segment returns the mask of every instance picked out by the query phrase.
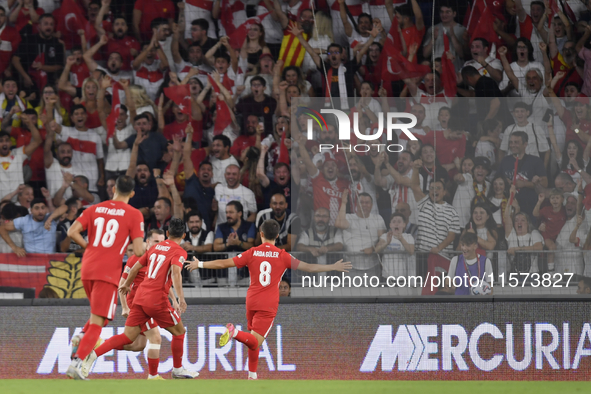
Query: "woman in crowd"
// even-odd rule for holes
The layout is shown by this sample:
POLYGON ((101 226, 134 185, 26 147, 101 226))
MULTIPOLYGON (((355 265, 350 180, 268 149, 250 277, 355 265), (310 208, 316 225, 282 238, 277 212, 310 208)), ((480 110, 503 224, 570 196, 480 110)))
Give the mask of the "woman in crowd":
POLYGON ((246 61, 248 70, 250 71, 254 69, 260 58, 263 53, 271 53, 265 41, 265 33, 264 28, 260 23, 255 23, 251 25, 240 51, 240 55, 241 61, 246 61))
POLYGON ((477 203, 472 210, 471 219, 463 230, 461 236, 468 232, 471 232, 476 234, 478 238, 478 247, 486 251, 494 250, 497 244, 498 236, 497 227, 492 215, 489 204, 485 203, 477 203))
POLYGON ((43 92, 39 106, 35 108, 38 115, 38 120, 37 124, 39 128, 44 128, 49 121, 54 120, 58 123, 66 126, 70 126, 69 118, 66 110, 61 105, 57 91, 53 86, 47 85, 43 90, 43 92))
POLYGON ((98 95, 99 85, 98 81, 92 78, 86 78, 83 83, 82 88, 82 98, 80 103, 85 106, 87 113, 87 118, 86 125, 89 129, 93 129, 101 126, 101 122, 99 113, 98 108, 98 104, 97 99, 98 95))
POLYGON ((415 249, 414 245, 415 241, 411 234, 404 233, 407 223, 405 216, 400 213, 394 213, 391 218, 389 225, 389 231, 382 235, 376 246, 376 253, 388 252, 382 257, 382 265, 383 269, 382 274, 383 277, 396 276, 407 276, 416 274, 416 265, 413 257, 415 249))
POLYGON ((131 95, 131 99, 134 101, 137 115, 141 114, 145 112, 149 112, 155 116, 157 112, 155 103, 149 98, 146 91, 142 86, 136 85, 131 85, 129 89, 131 95))

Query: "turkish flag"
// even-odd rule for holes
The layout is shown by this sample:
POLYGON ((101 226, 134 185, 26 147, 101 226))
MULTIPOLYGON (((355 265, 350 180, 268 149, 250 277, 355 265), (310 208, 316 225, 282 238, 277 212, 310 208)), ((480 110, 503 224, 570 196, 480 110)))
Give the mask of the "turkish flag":
POLYGON ((421 65, 410 62, 403 56, 401 52, 392 45, 390 40, 388 39, 385 44, 380 56, 381 74, 383 80, 389 82, 411 78, 421 77, 432 71, 429 66, 421 65))
POLYGON ((457 93, 457 80, 456 76, 455 67, 453 63, 447 56, 450 50, 449 39, 447 35, 448 34, 444 34, 444 50, 443 54, 441 58, 442 68, 441 78, 444 89, 445 95, 448 97, 455 97, 457 93))
MULTIPOLYGON (((495 44, 497 48, 503 45, 502 41, 492 28, 496 18, 503 20, 505 19, 502 14, 498 15, 496 8, 492 7, 488 7, 487 3, 483 0, 476 0, 473 7, 470 12, 470 16, 467 23, 467 29, 469 33, 470 39, 472 41, 477 38, 484 38, 491 44, 489 45, 495 44)), ((496 5, 497 1, 491 2, 496 5)))
POLYGON ((242 46, 248 34, 249 30, 253 24, 261 24, 263 19, 271 13, 266 13, 261 15, 249 18, 242 24, 232 33, 228 35, 229 39, 230 46, 235 49, 240 49, 242 46))
MULTIPOLYGON (((403 47, 400 35, 398 22, 396 18, 394 18, 391 25, 385 45, 387 45, 387 42, 390 41, 391 45, 399 51, 401 52, 403 48, 403 47)), ((408 47, 407 50, 409 49, 408 47)))
POLYGON ((62 39, 66 45, 66 49, 71 49, 73 46, 80 45, 81 42, 78 34, 78 30, 84 30, 87 42, 91 42, 95 39, 97 34, 95 29, 88 21, 85 16, 83 9, 75 0, 64 0, 60 8, 57 9, 52 13, 56 20, 56 31, 61 32, 62 36, 62 39))
POLYGON ((190 90, 189 85, 178 85, 168 88, 164 88, 164 94, 175 103, 178 105, 181 112, 190 116, 191 114, 191 103, 190 90))
MULTIPOLYGON (((216 99, 216 119, 214 125, 214 135, 218 135, 222 133, 226 127, 228 127, 232 122, 230 110, 226 102, 218 99, 216 99)), ((216 94, 221 94, 220 89, 217 84, 209 74, 208 79, 213 88, 216 94)))
POLYGON ((118 81, 113 84, 112 107, 111 112, 106 120, 108 128, 107 133, 107 145, 110 138, 114 135, 116 127, 116 121, 120 114, 120 90, 124 90, 118 81))

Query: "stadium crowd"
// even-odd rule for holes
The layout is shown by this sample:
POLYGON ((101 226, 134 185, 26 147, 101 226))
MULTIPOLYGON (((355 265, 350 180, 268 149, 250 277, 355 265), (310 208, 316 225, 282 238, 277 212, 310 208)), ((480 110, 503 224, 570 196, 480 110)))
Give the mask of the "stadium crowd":
MULTIPOLYGON (((135 194, 129 203, 144 213, 145 229, 165 229, 171 217, 184 218, 188 228, 182 247, 192 254, 242 252, 261 242, 257 227, 271 217, 280 223, 279 248, 307 253, 321 264, 347 254, 353 263, 352 275, 413 275, 420 265, 433 274, 447 269, 464 233, 476 233, 479 253, 494 259, 497 271, 591 274, 590 215, 584 212, 591 208, 591 104, 591 2, 587 0, 454 0, 433 2, 421 0, 212 0, 124 0, 0 0, 0 213, 0 252, 24 256, 28 253, 81 252, 66 232, 85 207, 110 199, 116 176, 126 174, 135 178, 135 194), (387 112, 409 112, 418 120, 409 129, 415 140, 401 129, 364 149, 355 149, 362 136, 381 132, 387 112), (330 114, 322 125, 308 109, 336 108, 348 113, 357 130, 347 143, 339 140, 339 125, 330 114), (387 144, 400 144, 404 150, 386 149, 387 144)), ((229 275, 200 270, 201 283, 213 283, 229 275)), ((238 270, 239 281, 249 274, 238 270)), ((392 120, 402 126, 407 120, 392 120)))

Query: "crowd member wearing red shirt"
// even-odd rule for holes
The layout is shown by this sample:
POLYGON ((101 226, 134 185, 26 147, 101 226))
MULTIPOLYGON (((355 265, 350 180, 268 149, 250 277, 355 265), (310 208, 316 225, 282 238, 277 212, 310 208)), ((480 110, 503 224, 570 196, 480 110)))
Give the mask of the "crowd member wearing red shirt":
POLYGON ((7 21, 6 10, 2 7, 0 7, 0 74, 3 74, 10 64, 10 59, 15 52, 21 40, 21 37, 17 29, 11 26, 7 26, 7 21))
POLYGON ((240 159, 243 152, 249 147, 256 146, 260 149, 262 136, 264 132, 264 126, 261 124, 259 124, 259 117, 255 115, 248 115, 245 126, 246 130, 246 134, 242 134, 236 138, 231 147, 230 153, 237 158, 240 159))
POLYGON ((152 38, 152 32, 151 23, 154 19, 159 17, 167 19, 171 27, 174 23, 175 11, 175 7, 173 2, 169 0, 136 0, 133 12, 133 29, 135 37, 139 42, 148 41, 152 38))
MULTIPOLYGON (((420 46, 423 40, 423 37, 425 33, 425 27, 422 14, 421 9, 416 0, 411 0, 412 5, 404 4, 396 7, 395 16, 398 22, 401 32, 401 36, 405 43, 406 50, 403 54, 406 56, 413 45, 420 46), (414 23, 413 20, 413 15, 414 17, 414 23)), ((416 64, 417 61, 416 56, 413 60, 416 64)))
MULTIPOLYGON (((549 199, 551 204, 542 208, 541 207, 547 197, 542 192, 539 196, 538 201, 533 211, 533 216, 540 219, 540 224, 539 229, 544 239, 544 245, 550 250, 556 250, 556 240, 567 219, 565 207, 563 206, 564 198, 563 194, 557 189, 553 189, 550 193, 549 199)), ((550 253, 548 256, 548 268, 550 271, 554 271, 554 254, 550 253)))
MULTIPOLYGON (((149 324, 151 318, 161 327, 172 333, 171 347, 173 360, 172 379, 189 379, 196 378, 200 373, 187 370, 182 365, 182 361, 185 330, 180 314, 186 312, 187 306, 183 292, 181 271, 186 260, 187 253, 180 245, 185 235, 185 222, 181 219, 173 218, 167 232, 168 240, 155 245, 142 256, 131 270, 125 282, 120 287, 120 292, 125 295, 131 291, 131 285, 140 271, 147 267, 146 275, 135 295, 132 308, 126 321, 124 333, 112 337, 92 352, 87 363, 91 366, 98 356, 132 343, 141 334, 142 326, 149 324), (179 305, 178 310, 172 308, 168 299, 172 285, 179 298, 179 305)), ((149 379, 164 380, 157 374, 159 359, 154 359, 149 365, 150 372, 149 379)))
POLYGON ((257 247, 253 247, 233 258, 203 262, 198 260, 194 257, 187 267, 191 271, 198 268, 215 269, 224 269, 232 267, 248 267, 251 280, 246 299, 246 314, 249 333, 237 330, 232 323, 227 324, 227 330, 220 338, 220 346, 224 346, 233 338, 244 344, 248 347, 249 369, 248 379, 257 379, 257 372, 259 353, 259 349, 271 329, 278 310, 279 298, 279 284, 284 274, 287 269, 297 269, 301 271, 314 273, 335 271, 346 272, 353 267, 351 263, 340 260, 333 264, 328 265, 310 264, 297 260, 284 250, 278 248, 274 245, 278 237, 280 228, 277 221, 270 219, 262 223, 260 234, 262 244, 257 247))
POLYGON ((114 198, 86 209, 68 230, 68 236, 85 250, 82 262, 81 277, 91 308, 90 318, 83 329, 83 333, 71 364, 66 373, 68 377, 78 380, 85 380, 82 370, 82 362, 88 356, 99 339, 102 328, 109 320, 114 320, 117 298, 117 289, 121 272, 121 263, 123 255, 130 240, 133 244, 134 254, 139 257, 143 254, 144 223, 143 216, 139 210, 128 205, 128 201, 134 194, 135 181, 130 177, 122 176, 117 179, 115 187, 114 198), (85 241, 80 233, 86 229, 89 242, 85 241))
POLYGON ((440 163, 448 172, 451 179, 458 172, 459 168, 457 168, 456 162, 465 156, 466 142, 466 137, 459 121, 458 117, 452 117, 448 123, 448 128, 444 130, 432 130, 422 137, 419 136, 424 145, 436 146, 436 155, 440 163))

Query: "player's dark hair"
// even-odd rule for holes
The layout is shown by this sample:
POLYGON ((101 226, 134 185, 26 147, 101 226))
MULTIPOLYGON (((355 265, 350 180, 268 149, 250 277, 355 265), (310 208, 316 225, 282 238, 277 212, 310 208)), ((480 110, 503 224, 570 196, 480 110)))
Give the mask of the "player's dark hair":
POLYGON ((238 201, 231 201, 225 206, 233 206, 237 212, 242 213, 244 212, 244 209, 242 204, 238 201))
POLYGON ((70 110, 70 114, 73 115, 75 111, 79 109, 83 109, 86 114, 87 112, 86 107, 84 105, 80 104, 76 104, 72 106, 70 110))
POLYGON ((151 237, 155 234, 160 235, 165 235, 165 232, 163 230, 159 229, 152 229, 148 231, 147 239, 151 237))
POLYGON ((30 205, 31 209, 37 204, 43 204, 47 206, 47 204, 44 198, 36 198, 34 199, 33 199, 30 205))
POLYGON ((465 234, 461 236, 460 240, 460 244, 468 245, 473 245, 478 243, 478 237, 475 233, 467 232, 465 234))
POLYGON ((182 219, 178 218, 172 218, 169 222, 168 232, 169 234, 169 238, 180 238, 184 236, 186 227, 185 223, 182 219))
POLYGON ((207 31, 209 28, 209 23, 206 19, 202 18, 194 20, 191 23, 192 26, 198 26, 202 28, 200 29, 207 31))
POLYGON ((279 233, 280 229, 279 223, 276 221, 272 219, 267 219, 269 220, 265 220, 261 226, 261 230, 263 233, 264 238, 267 240, 275 240, 277 237, 279 233))
POLYGON ((135 182, 133 178, 131 177, 126 175, 122 175, 117 178, 116 183, 116 187, 117 193, 125 196, 128 195, 134 190, 135 186, 135 182))

